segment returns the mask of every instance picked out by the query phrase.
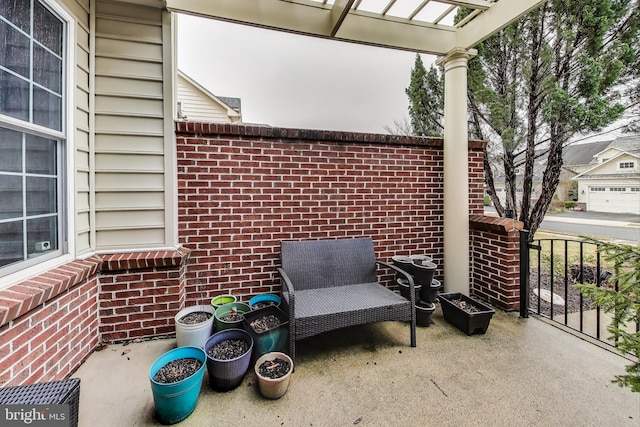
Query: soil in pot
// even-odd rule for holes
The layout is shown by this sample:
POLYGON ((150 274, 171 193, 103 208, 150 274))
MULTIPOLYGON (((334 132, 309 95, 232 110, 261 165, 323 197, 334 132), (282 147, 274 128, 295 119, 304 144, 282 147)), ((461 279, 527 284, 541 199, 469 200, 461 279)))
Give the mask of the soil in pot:
POLYGON ((277 357, 272 360, 267 360, 258 366, 258 370, 259 374, 264 377, 272 379, 280 378, 287 374, 291 368, 289 362, 286 360, 277 357))
POLYGON ((169 362, 157 371, 153 378, 154 381, 165 384, 168 384, 177 382, 187 378, 195 374, 201 367, 203 363, 197 359, 191 358, 181 358, 169 362))
POLYGON ((450 301, 458 307, 463 310, 469 313, 474 313, 484 311, 484 310, 470 302, 466 301, 462 299, 451 299, 450 301))
POLYGON ((211 347, 207 352, 210 357, 217 360, 231 360, 240 357, 248 351, 250 346, 245 340, 237 339, 227 339, 229 340, 224 340, 211 347))
POLYGON ((227 313, 218 317, 220 318, 218 319, 228 322, 237 322, 242 320, 243 318, 243 313, 234 308, 232 310, 227 313))
POLYGON ((187 314, 179 319, 178 321, 183 324, 196 324, 200 323, 205 322, 213 317, 213 314, 208 312, 201 311, 199 312, 194 312, 187 314))
POLYGON ((260 333, 273 329, 281 325, 281 321, 274 314, 269 314, 264 316, 259 317, 254 320, 250 322, 250 325, 255 332, 260 333))
POLYGON ((263 301, 265 302, 260 302, 256 303, 251 306, 253 310, 257 310, 268 306, 275 305, 277 304, 273 301, 263 301))

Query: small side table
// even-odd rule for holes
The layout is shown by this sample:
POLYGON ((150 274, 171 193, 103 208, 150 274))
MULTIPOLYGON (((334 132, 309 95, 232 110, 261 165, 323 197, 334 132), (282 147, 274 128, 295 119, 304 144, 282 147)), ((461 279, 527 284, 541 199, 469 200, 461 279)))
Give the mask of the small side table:
POLYGON ((0 404, 31 404, 35 405, 58 404, 69 404, 69 425, 72 427, 77 427, 78 423, 80 384, 80 379, 76 378, 72 378, 64 380, 10 387, 0 388, 0 404))

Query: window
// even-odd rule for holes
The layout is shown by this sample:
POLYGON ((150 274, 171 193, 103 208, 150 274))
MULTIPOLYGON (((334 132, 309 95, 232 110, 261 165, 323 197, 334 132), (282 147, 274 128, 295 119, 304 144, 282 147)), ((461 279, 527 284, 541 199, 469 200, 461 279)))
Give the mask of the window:
POLYGON ((612 187, 611 186, 610 191, 615 192, 622 192, 626 191, 626 188, 624 187, 612 187))
POLYGON ((630 191, 635 192, 640 192, 640 187, 632 187, 631 186, 630 191))
POLYGON ((601 192, 605 191, 605 188, 603 187, 590 187, 590 191, 593 192, 601 192))
POLYGON ((13 0, 0 2, 0 153, 0 240, 0 277, 62 254, 64 240, 62 230, 64 211, 64 152, 65 146, 64 119, 66 77, 65 64, 67 23, 41 0, 13 0))
POLYGON ((635 162, 631 161, 627 161, 629 162, 620 162, 619 165, 619 169, 634 169, 635 167, 635 162))

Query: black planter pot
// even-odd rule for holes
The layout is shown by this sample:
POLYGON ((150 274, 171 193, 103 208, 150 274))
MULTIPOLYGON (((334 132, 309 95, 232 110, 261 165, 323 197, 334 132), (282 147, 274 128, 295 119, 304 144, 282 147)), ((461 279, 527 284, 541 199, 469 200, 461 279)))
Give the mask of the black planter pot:
POLYGON ((432 321, 432 317, 436 307, 434 303, 429 303, 421 301, 416 301, 416 323, 418 326, 429 327, 429 325, 433 323, 432 321))
POLYGON ((441 287, 441 283, 436 279, 432 279, 430 286, 420 286, 418 294, 420 300, 426 303, 434 303, 437 301, 437 297, 438 291, 441 287))
MULTIPOLYGON (((409 274, 412 274, 412 268, 413 262, 411 258, 407 256, 395 255, 397 256, 392 256, 392 261, 395 266, 401 269, 409 274)), ((396 272, 396 280, 401 279, 407 280, 400 274, 396 272)))
POLYGON ((433 276, 435 271, 437 267, 436 264, 430 261, 422 261, 420 264, 416 263, 412 264, 412 273, 416 284, 424 285, 428 285, 432 283, 433 276))
MULTIPOLYGON (((408 300, 410 300, 410 292, 409 285, 407 280, 403 278, 398 278, 396 281, 401 295, 408 300)), ((420 298, 419 293, 422 286, 414 283, 414 287, 415 299, 416 303, 420 298)))
POLYGON ((455 326, 462 331, 469 335, 476 333, 484 334, 487 330, 491 319, 495 311, 491 307, 460 293, 447 293, 438 295, 442 310, 445 320, 455 326), (479 311, 471 312, 462 308, 457 304, 452 301, 461 300, 467 305, 471 305, 477 308, 479 311))

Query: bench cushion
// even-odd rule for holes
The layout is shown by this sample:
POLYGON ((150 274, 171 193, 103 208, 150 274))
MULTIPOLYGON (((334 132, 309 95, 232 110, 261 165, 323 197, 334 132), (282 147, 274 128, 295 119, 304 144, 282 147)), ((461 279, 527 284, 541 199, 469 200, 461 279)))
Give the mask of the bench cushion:
POLYGON ((295 317, 296 325, 295 334, 296 340, 328 331, 344 327, 376 322, 395 320, 411 321, 411 306, 408 300, 377 283, 359 284, 317 289, 295 290, 295 317))

